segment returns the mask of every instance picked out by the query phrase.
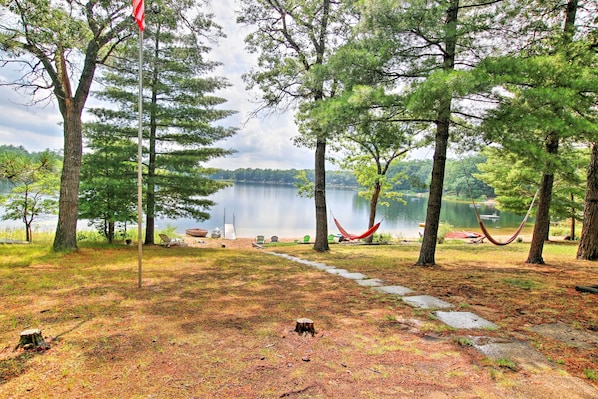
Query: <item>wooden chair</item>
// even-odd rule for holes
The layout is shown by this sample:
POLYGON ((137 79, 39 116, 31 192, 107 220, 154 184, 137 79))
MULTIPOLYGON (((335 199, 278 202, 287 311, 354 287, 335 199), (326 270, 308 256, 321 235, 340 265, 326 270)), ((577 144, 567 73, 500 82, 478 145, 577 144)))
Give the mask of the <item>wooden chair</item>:
POLYGON ((163 234, 159 234, 159 236, 161 240, 161 245, 168 247, 168 248, 172 246, 186 246, 186 245, 183 240, 176 238, 171 238, 167 236, 168 235, 161 233, 163 234))

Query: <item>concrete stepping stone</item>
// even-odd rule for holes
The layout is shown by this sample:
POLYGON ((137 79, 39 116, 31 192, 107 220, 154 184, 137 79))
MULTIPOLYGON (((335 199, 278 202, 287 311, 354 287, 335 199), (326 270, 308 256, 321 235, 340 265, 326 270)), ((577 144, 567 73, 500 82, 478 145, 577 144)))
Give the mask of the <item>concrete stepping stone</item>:
POLYGON ((489 358, 494 360, 503 359, 507 359, 515 363, 520 367, 524 368, 530 371, 535 371, 553 368, 545 357, 527 342, 519 340, 508 340, 499 338, 483 337, 471 337, 472 346, 481 353, 489 358))
POLYGON ((343 273, 349 273, 349 271, 345 269, 340 269, 332 268, 330 269, 326 269, 325 271, 332 274, 338 274, 336 275, 343 273))
POLYGON ((333 266, 327 265, 323 263, 314 263, 311 265, 320 270, 324 270, 335 269, 335 267, 333 266))
POLYGON ((435 314, 439 320, 454 328, 461 329, 482 329, 480 328, 495 329, 499 327, 497 325, 471 312, 448 312, 436 311, 435 314))
POLYGON ((552 338, 565 343, 573 347, 588 349, 598 348, 598 334, 583 330, 576 329, 558 321, 557 323, 543 324, 532 327, 531 330, 543 336, 552 338))
POLYGON ((447 302, 435 297, 427 295, 423 295, 421 296, 402 297, 402 300, 406 303, 413 307, 417 308, 428 309, 440 309, 451 308, 454 306, 447 302))
POLYGON ((406 287, 400 286, 383 286, 381 287, 376 287, 375 289, 384 293, 386 293, 400 296, 404 296, 413 292, 412 290, 406 287))
POLYGON ((349 279, 354 280, 362 280, 367 278, 367 276, 361 273, 356 273, 349 272, 345 273, 338 273, 339 276, 349 279))
POLYGON ((359 284, 359 285, 369 287, 378 287, 382 286, 384 282, 381 280, 376 278, 372 278, 370 279, 364 279, 355 281, 359 284))

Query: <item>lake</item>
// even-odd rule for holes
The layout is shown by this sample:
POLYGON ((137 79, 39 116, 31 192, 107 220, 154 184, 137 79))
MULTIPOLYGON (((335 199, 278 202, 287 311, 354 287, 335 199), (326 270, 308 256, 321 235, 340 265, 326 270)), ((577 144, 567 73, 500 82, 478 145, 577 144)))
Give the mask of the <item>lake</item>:
MULTIPOLYGON (((288 238, 300 238, 307 234, 315 237, 315 211, 313 199, 298 197, 296 187, 290 186, 249 183, 238 183, 222 190, 210 197, 218 204, 211 211, 211 219, 200 224, 191 219, 167 220, 157 220, 158 229, 169 225, 177 227, 177 232, 183 234, 186 228, 201 227, 210 230, 216 227, 222 227, 225 223, 234 223, 238 237, 253 237, 257 235, 268 237, 275 235, 288 238)), ((328 188, 326 193, 329 216, 329 233, 336 234, 338 230, 333 221, 333 215, 348 232, 357 234, 366 231, 369 217, 369 202, 360 197, 355 189, 337 188, 328 188)), ((424 230, 418 225, 425 221, 427 198, 405 196, 405 204, 398 202, 391 202, 389 207, 378 206, 377 221, 383 220, 379 232, 406 238, 416 237, 424 230)), ((475 215, 470 203, 443 201, 440 222, 449 224, 459 229, 479 229, 475 215)), ((497 215, 500 219, 486 222, 489 228, 517 228, 524 217, 499 211, 492 205, 481 204, 479 208, 480 214, 497 215)))
MULTIPOLYGON (((234 223, 237 237, 253 237, 259 235, 267 237, 275 235, 286 238, 301 238, 305 235, 315 236, 315 212, 313 199, 297 197, 297 189, 293 186, 250 183, 237 183, 216 193, 210 197, 217 204, 210 210, 211 218, 203 222, 197 222, 192 219, 156 219, 156 229, 159 230, 173 225, 182 236, 187 228, 198 227, 211 230, 217 227, 222 229, 225 223, 234 223)), ((329 216, 329 233, 335 234, 339 232, 333 221, 333 214, 349 233, 360 234, 367 230, 369 214, 369 202, 360 197, 355 189, 337 188, 328 188, 326 192, 329 216)), ((388 233, 395 237, 404 238, 416 238, 423 229, 418 225, 425 221, 427 201, 425 197, 412 197, 404 196, 405 204, 398 202, 391 202, 389 207, 378 206, 377 221, 383 220, 379 232, 388 233)), ((441 222, 450 224, 459 230, 469 229, 480 231, 470 203, 443 201, 441 215, 441 222)), ((478 211, 482 214, 497 215, 499 219, 486 222, 489 228, 506 228, 509 235, 516 228, 524 217, 496 210, 493 205, 481 204, 478 211)), ((34 230, 53 231, 56 226, 56 216, 50 216, 37 219, 34 223, 34 230)), ((0 221, 0 227, 22 228, 23 224, 16 221, 0 221)), ((80 221, 78 229, 89 229, 86 221, 80 221)))

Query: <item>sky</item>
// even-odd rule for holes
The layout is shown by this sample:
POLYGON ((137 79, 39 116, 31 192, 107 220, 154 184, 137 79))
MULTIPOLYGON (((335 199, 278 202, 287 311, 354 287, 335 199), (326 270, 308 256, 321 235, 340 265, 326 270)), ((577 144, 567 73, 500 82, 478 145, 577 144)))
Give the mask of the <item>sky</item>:
MULTIPOLYGON (((238 111, 237 115, 220 122, 224 125, 238 127, 237 135, 217 143, 218 147, 237 150, 236 154, 208 162, 207 166, 228 169, 246 168, 297 169, 313 169, 314 159, 312 150, 295 147, 291 139, 298 134, 292 112, 280 113, 252 118, 251 113, 257 108, 258 92, 247 92, 241 76, 255 64, 255 56, 247 53, 244 46, 245 28, 236 24, 235 0, 222 0, 212 3, 207 11, 215 14, 215 22, 222 26, 227 37, 220 40, 218 45, 213 46, 210 58, 223 64, 214 74, 228 78, 232 86, 216 94, 228 100, 223 108, 238 111)), ((31 98, 21 95, 8 86, 0 86, 0 144, 22 146, 29 151, 41 151, 45 149, 59 150, 63 148, 62 118, 56 104, 45 102, 31 106, 31 98)), ((0 68, 0 82, 4 83, 14 78, 18 72, 4 68, 0 68)), ((91 97, 86 105, 96 105, 91 97)))

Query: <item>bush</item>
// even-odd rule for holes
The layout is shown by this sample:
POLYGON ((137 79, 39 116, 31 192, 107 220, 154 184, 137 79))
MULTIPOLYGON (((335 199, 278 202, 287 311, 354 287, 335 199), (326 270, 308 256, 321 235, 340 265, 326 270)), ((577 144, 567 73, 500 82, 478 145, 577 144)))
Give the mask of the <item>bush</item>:
POLYGON ((442 222, 439 226, 438 231, 437 240, 440 245, 444 242, 446 234, 454 229, 453 225, 448 224, 444 224, 442 222))

